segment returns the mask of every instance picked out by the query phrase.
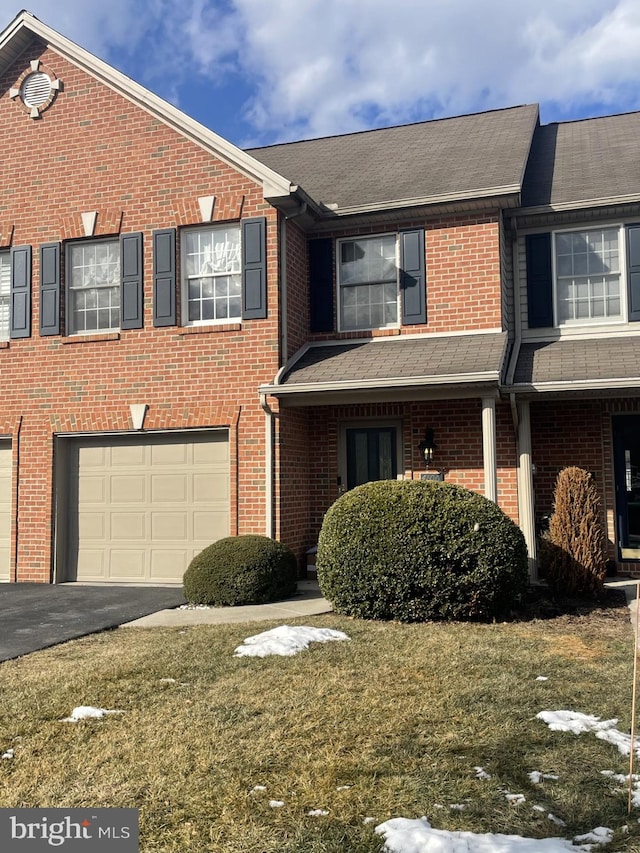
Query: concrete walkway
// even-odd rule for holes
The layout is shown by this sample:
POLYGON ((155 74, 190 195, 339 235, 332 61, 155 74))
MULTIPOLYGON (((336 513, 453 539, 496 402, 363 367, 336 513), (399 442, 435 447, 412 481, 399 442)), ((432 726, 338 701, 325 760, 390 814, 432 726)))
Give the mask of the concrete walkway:
POLYGON ((289 599, 268 604, 231 607, 193 607, 162 610, 123 624, 120 627, 174 627, 207 624, 211 625, 254 621, 285 620, 331 612, 331 605, 322 596, 316 581, 299 580, 297 593, 289 599))
POLYGON ((631 623, 635 630, 637 619, 636 613, 637 607, 638 585, 640 581, 628 579, 605 582, 605 587, 617 589, 621 589, 625 593, 629 609, 631 623))

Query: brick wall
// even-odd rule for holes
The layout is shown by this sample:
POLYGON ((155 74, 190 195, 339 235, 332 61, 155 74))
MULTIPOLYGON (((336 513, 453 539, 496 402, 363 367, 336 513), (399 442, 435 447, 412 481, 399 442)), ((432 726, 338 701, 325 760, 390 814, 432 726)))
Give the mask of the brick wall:
POLYGON ((278 369, 277 219, 257 184, 44 47, 33 46, 1 77, 0 130, 4 155, 0 167, 0 233, 3 247, 27 244, 33 246, 33 336, 0 345, 0 432, 13 438, 15 469, 20 478, 14 531, 13 576, 23 581, 49 581, 52 564, 54 434, 130 430, 129 404, 142 402, 150 405, 144 429, 164 430, 227 426, 232 432, 232 532, 265 532, 265 416, 260 408, 256 387, 271 380, 278 369), (212 222, 262 215, 267 216, 268 286, 269 318, 213 327, 185 328, 152 328, 151 231, 157 229, 201 222, 197 197, 214 196, 212 222), (97 211, 96 234, 141 231, 144 239, 144 329, 84 337, 38 337, 38 248, 42 243, 83 236, 81 212, 97 211), (39 119, 33 120, 8 94, 32 59, 40 59, 64 82, 64 89, 39 119))

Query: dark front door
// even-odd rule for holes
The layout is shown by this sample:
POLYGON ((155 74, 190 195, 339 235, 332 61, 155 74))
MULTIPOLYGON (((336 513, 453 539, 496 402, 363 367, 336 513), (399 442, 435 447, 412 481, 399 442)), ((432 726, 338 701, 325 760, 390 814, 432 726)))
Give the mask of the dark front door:
POLYGON ((397 478, 397 444, 396 427, 367 428, 347 428, 346 433, 347 469, 347 486, 348 490, 369 481, 397 478))
POLYGON ((618 416, 613 418, 613 434, 618 542, 621 559, 640 560, 640 416, 618 416))

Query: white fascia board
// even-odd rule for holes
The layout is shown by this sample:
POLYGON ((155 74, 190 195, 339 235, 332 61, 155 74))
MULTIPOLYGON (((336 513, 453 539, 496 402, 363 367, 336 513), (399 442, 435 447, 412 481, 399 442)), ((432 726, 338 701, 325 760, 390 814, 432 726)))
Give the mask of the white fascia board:
POLYGON ((317 392, 365 390, 377 390, 436 385, 448 385, 499 382, 499 374, 496 370, 480 373, 426 376, 364 380, 354 380, 335 382, 309 383, 303 383, 287 385, 265 385, 258 388, 259 393, 275 396, 286 396, 317 392))
POLYGON ((87 72, 136 105, 141 107, 207 151, 225 162, 262 186, 264 197, 289 195, 292 190, 291 182, 237 147, 94 55, 52 29, 27 12, 22 12, 0 37, 0 55, 4 46, 24 27, 48 43, 53 50, 87 72))
POLYGON ((531 393, 580 391, 625 390, 636 387, 640 392, 640 377, 630 377, 628 378, 591 380, 556 381, 533 383, 521 383, 503 387, 506 393, 531 393))
MULTIPOLYGON (((527 207, 521 207, 509 214, 515 218, 530 216, 540 214, 546 214, 567 212, 585 210, 590 208, 611 207, 640 202, 640 193, 634 193, 625 195, 587 199, 581 199, 575 201, 527 207)), ((532 230, 536 226, 531 226, 532 230)))
POLYGON ((369 213, 379 211, 392 210, 398 208, 426 206, 470 200, 489 199, 497 199, 503 196, 519 196, 521 189, 519 184, 500 187, 479 189, 474 191, 446 193, 431 196, 392 200, 348 207, 332 209, 332 213, 337 216, 344 216, 369 213))

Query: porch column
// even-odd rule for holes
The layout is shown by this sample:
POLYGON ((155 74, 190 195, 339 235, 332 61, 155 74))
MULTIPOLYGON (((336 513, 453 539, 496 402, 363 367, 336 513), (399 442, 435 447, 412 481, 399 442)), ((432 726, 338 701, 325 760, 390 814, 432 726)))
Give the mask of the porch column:
POLYGON ((482 426, 483 448, 484 486, 485 497, 492 501, 497 503, 497 474, 496 427, 496 410, 494 397, 482 398, 482 426))
POLYGON ((518 421, 518 463, 517 474, 518 496, 518 507, 520 526, 523 532, 527 546, 529 557, 529 570, 531 583, 537 581, 537 552, 535 522, 534 491, 532 466, 530 404, 528 400, 522 400, 517 403, 518 421))

